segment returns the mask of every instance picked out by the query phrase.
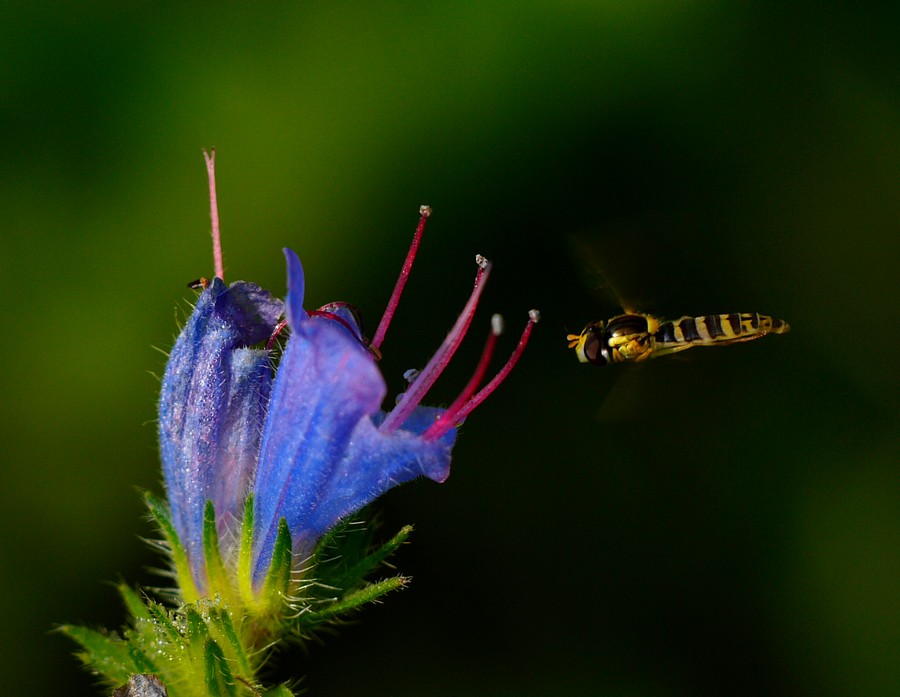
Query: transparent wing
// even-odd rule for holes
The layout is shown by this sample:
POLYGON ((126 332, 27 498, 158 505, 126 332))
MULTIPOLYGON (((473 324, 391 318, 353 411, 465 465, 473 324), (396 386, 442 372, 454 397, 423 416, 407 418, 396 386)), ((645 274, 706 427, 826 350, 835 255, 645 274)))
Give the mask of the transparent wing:
POLYGON ((652 312, 671 277, 671 270, 661 261, 666 258, 665 250, 658 249, 658 228, 662 223, 648 215, 614 220, 596 228, 584 230, 571 234, 568 241, 569 252, 575 266, 581 274, 585 290, 598 298, 598 312, 610 316, 622 312, 652 312))

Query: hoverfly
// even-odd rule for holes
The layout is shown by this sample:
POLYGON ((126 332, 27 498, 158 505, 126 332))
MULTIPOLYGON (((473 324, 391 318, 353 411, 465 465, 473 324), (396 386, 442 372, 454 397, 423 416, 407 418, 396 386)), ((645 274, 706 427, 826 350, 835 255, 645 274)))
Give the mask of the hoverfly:
POLYGON ((598 365, 623 362, 637 362, 682 351, 697 346, 719 346, 758 339, 770 333, 779 334, 788 332, 791 326, 785 321, 756 313, 738 313, 707 315, 696 317, 686 316, 674 321, 662 321, 654 316, 633 312, 627 312, 607 320, 589 323, 580 334, 568 334, 569 348, 574 348, 580 362, 598 365))
MULTIPOLYGON (((575 350, 579 361, 596 365, 615 363, 637 363, 648 359, 680 352, 696 346, 720 346, 759 339, 767 334, 781 334, 790 331, 789 323, 774 317, 757 313, 739 313, 684 316, 674 321, 666 321, 656 316, 636 311, 631 303, 636 294, 629 292, 623 298, 616 289, 629 284, 628 277, 645 279, 667 278, 667 269, 653 265, 653 259, 661 258, 657 243, 650 249, 647 241, 647 231, 660 223, 654 219, 635 218, 615 221, 602 233, 579 234, 569 237, 572 252, 591 286, 604 289, 622 311, 608 320, 589 322, 580 333, 568 335, 569 347, 575 350), (642 242, 646 247, 640 255, 640 267, 634 268, 642 242)), ((647 288, 645 283, 639 292, 646 296, 647 288)), ((638 290, 632 283, 631 291, 638 290)))

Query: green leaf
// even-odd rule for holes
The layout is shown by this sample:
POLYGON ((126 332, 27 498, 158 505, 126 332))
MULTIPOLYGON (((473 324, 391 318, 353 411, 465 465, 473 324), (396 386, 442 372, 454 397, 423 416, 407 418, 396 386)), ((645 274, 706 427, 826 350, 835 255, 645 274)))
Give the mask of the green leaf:
POLYGON ((58 629, 85 649, 77 654, 84 663, 102 675, 112 684, 119 684, 125 682, 132 673, 136 672, 135 667, 128 650, 128 644, 117 637, 84 627, 69 625, 64 625, 58 629))

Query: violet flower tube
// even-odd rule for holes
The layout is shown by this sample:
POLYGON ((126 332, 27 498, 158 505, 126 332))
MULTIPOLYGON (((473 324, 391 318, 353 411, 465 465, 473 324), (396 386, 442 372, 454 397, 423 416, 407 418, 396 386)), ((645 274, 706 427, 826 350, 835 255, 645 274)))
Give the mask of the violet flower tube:
POLYGON ((227 536, 229 524, 237 521, 256 471, 260 437, 270 393, 272 378, 268 352, 250 347, 269 338, 282 312, 283 303, 253 284, 237 282, 228 287, 217 277, 204 289, 170 353, 162 381, 159 409, 159 432, 161 456, 172 521, 188 557, 194 582, 201 593, 206 587, 202 537, 205 503, 212 500, 218 519, 219 536, 227 536))

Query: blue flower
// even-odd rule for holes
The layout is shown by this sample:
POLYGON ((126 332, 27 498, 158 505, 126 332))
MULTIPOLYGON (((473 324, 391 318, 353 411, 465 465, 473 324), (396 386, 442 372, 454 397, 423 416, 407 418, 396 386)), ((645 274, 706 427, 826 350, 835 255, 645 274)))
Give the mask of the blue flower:
POLYGON ((421 436, 442 411, 417 406, 396 429, 382 429, 385 414, 379 410, 386 394, 386 386, 372 354, 362 342, 358 328, 350 317, 310 316, 303 310, 303 270, 295 253, 285 249, 288 265, 287 317, 292 333, 278 369, 263 436, 255 487, 254 582, 259 584, 268 569, 280 519, 285 518, 291 531, 295 554, 302 558, 311 551, 323 533, 394 486, 422 475, 441 483, 449 474, 451 450, 457 431, 451 427, 439 438, 426 439, 421 436))
POLYGON ((200 595, 210 592, 204 537, 204 515, 208 500, 214 505, 216 527, 226 565, 236 570, 239 523, 249 494, 253 495, 252 551, 248 579, 233 581, 259 591, 271 566, 281 521, 287 522, 296 566, 309 556, 324 533, 393 487, 421 476, 440 482, 447 478, 458 425, 502 381, 520 355, 538 315, 534 312, 510 361, 483 389, 477 390, 500 329, 495 325, 476 374, 456 401, 446 409, 421 406, 421 400, 448 363, 470 325, 491 266, 480 257, 474 289, 465 308, 440 348, 389 412, 381 411, 387 390, 376 361, 384 335, 409 272, 429 211, 423 206, 419 227, 385 317, 370 343, 363 338, 351 308, 339 302, 311 312, 304 309, 304 273, 297 255, 287 248, 288 294, 284 304, 256 285, 239 281, 228 287, 217 277, 204 288, 170 355, 162 383, 159 422, 162 459, 172 523, 184 549, 194 585, 200 595), (274 376, 270 348, 282 326, 277 323, 284 310, 290 335, 274 376))

